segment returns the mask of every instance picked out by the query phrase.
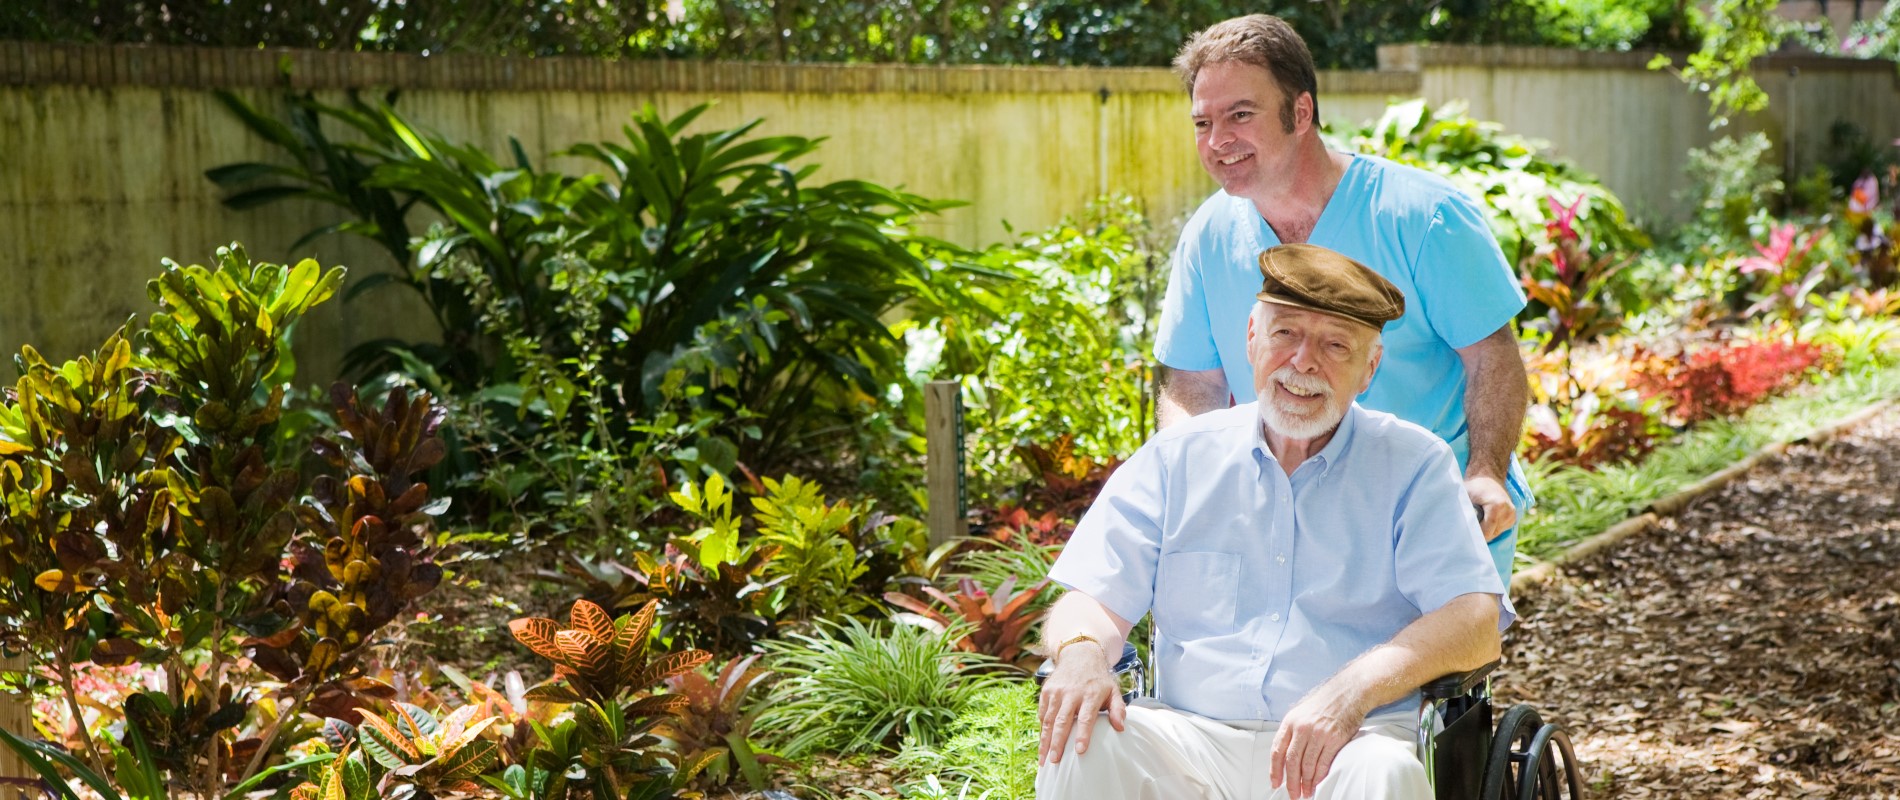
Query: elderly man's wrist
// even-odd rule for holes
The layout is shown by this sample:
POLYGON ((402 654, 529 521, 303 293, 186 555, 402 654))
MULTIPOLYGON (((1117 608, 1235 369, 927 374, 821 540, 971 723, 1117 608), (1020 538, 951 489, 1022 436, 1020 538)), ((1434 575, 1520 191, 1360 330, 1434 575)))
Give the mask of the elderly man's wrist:
POLYGON ((1063 662, 1063 655, 1065 651, 1072 651, 1078 647, 1083 649, 1092 650, 1098 655, 1105 659, 1107 651, 1096 637, 1086 634, 1080 634, 1064 639, 1052 647, 1047 657, 1060 668, 1063 662))

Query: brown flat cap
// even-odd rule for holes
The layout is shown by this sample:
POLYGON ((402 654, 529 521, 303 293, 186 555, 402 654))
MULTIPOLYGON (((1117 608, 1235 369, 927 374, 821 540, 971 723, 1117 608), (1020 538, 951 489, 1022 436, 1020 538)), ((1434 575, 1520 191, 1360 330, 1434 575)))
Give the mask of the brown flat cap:
POLYGON ((1263 279, 1261 291, 1256 295, 1259 300, 1333 315, 1382 331, 1385 323, 1398 319, 1404 312, 1404 296, 1397 287, 1367 266, 1327 248, 1308 244, 1288 244, 1274 247, 1261 253, 1258 260, 1263 279))

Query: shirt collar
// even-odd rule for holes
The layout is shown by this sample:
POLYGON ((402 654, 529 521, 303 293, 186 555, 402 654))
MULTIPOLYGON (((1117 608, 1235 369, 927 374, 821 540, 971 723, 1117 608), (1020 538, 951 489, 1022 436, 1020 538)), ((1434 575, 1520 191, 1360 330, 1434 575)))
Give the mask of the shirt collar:
MULTIPOLYGON (((1355 400, 1350 403, 1332 437, 1322 450, 1297 467, 1296 471, 1310 463, 1317 464, 1318 475, 1324 475, 1343 455, 1355 431, 1357 418, 1363 411, 1355 400)), ((1255 456, 1265 461, 1277 463, 1278 459, 1267 444, 1264 434, 1264 425, 1255 408, 1255 421, 1252 426, 1255 456)), ((1256 405, 1265 400, 1256 400, 1256 405)))

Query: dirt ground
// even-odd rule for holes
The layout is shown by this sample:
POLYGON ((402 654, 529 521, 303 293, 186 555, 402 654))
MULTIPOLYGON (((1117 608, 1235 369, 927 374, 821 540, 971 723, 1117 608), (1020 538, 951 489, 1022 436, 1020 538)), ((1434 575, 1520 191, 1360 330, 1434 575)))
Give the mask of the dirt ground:
POLYGON ((1531 702, 1571 730, 1590 798, 1900 798, 1900 494, 1900 409, 1891 409, 1826 445, 1797 447, 1697 502, 1675 519, 1569 571, 1519 603, 1522 620, 1506 637, 1507 662, 1498 689, 1501 702, 1531 702))

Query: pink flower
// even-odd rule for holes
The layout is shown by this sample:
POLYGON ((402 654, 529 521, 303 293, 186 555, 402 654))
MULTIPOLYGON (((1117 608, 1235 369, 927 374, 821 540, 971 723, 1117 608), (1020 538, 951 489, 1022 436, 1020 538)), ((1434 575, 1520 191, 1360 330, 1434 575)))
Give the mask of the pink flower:
POLYGON ((1877 206, 1879 201, 1878 192, 1878 183, 1874 176, 1871 172, 1866 172, 1852 184, 1848 205, 1849 212, 1857 214, 1870 214, 1877 206))
POLYGON ((1555 195, 1546 196, 1546 202, 1552 217, 1546 224, 1547 234, 1556 242, 1578 238, 1574 223, 1578 210, 1584 200, 1581 194, 1567 207, 1562 205, 1555 195))
POLYGON ((1768 245, 1754 244, 1760 256, 1743 259, 1738 266, 1744 274, 1762 271, 1782 273, 1789 265, 1797 263, 1803 258, 1816 241, 1811 237, 1797 248, 1800 228, 1793 224, 1787 224, 1775 229, 1768 245))

